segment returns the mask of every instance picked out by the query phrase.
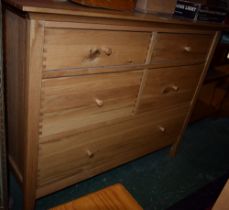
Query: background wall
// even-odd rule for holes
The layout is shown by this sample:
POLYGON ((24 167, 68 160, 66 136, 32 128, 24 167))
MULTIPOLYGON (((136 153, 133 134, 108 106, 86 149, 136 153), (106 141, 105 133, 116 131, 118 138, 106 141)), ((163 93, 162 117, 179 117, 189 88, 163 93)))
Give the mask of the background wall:
POLYGON ((0 3, 0 209, 8 209, 6 208, 7 200, 7 191, 6 184, 7 186, 6 169, 6 162, 5 143, 5 126, 4 107, 4 81, 3 77, 2 52, 2 19, 1 4, 1 0, 0 3))

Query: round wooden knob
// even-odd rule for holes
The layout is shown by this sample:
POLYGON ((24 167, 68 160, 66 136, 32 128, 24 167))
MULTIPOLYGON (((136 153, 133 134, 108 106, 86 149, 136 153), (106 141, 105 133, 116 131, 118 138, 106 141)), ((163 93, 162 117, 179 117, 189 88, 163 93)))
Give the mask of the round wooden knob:
POLYGON ((86 153, 89 158, 92 158, 94 156, 93 152, 89 151, 91 150, 86 150, 86 153))
POLYGON ((163 95, 164 94, 167 94, 171 92, 175 92, 179 91, 179 87, 176 85, 170 85, 166 87, 162 90, 163 95))
POLYGON ((176 85, 172 85, 171 87, 174 91, 178 91, 179 89, 180 88, 176 85))
POLYGON ((102 50, 103 51, 105 55, 110 56, 112 53, 112 49, 107 47, 103 47, 102 50))
POLYGON ((96 97, 95 101, 98 107, 102 107, 104 104, 103 100, 101 100, 97 98, 96 97))
POLYGON ((191 52, 191 47, 189 46, 185 46, 184 49, 186 52, 191 52))
POLYGON ((159 130, 163 133, 167 132, 166 131, 166 129, 164 127, 160 126, 159 125, 159 130))

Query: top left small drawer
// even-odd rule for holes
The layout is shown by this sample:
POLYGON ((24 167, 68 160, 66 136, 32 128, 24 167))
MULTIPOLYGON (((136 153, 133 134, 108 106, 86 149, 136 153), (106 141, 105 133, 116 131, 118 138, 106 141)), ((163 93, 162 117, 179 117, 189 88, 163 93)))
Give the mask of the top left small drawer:
POLYGON ((144 64, 146 59, 148 48, 150 43, 151 33, 147 32, 141 32, 106 30, 83 29, 55 28, 45 28, 44 55, 44 67, 46 71, 53 70, 73 68, 92 67, 97 67, 110 66, 144 64))

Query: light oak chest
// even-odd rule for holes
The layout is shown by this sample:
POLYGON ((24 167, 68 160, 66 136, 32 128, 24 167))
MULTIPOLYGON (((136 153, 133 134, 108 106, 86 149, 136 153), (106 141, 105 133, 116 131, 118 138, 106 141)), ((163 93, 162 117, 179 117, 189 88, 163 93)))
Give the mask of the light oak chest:
POLYGON ((137 158, 167 146, 172 146, 171 153, 175 152, 186 126, 200 86, 203 80, 219 37, 224 26, 216 25, 198 24, 170 19, 165 20, 157 17, 137 14, 126 14, 85 9, 66 2, 55 2, 25 1, 19 2, 13 1, 5 1, 4 19, 5 25, 5 58, 7 93, 9 161, 21 185, 24 193, 24 210, 33 210, 35 199, 43 196, 137 158))

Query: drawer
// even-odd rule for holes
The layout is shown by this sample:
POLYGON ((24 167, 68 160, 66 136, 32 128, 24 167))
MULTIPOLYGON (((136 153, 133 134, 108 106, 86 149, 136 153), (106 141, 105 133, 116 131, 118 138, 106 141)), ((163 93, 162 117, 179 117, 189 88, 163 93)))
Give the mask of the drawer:
POLYGON ((85 179, 129 161, 146 154, 172 144, 176 139, 181 130, 188 106, 186 105, 174 110, 164 111, 155 115, 145 115, 132 120, 110 125, 80 133, 70 136, 61 138, 51 139, 47 141, 40 142, 39 161, 39 166, 38 185, 43 186, 58 181, 69 178, 75 182, 85 179))
POLYGON ((124 118, 132 115, 133 111, 139 91, 142 77, 142 71, 130 71, 128 72, 101 74, 88 75, 71 77, 48 79, 43 80, 42 85, 42 136, 46 136, 58 133, 71 131, 76 129, 93 125, 100 123, 107 123, 112 120, 117 119, 124 118))
POLYGON ((97 30, 68 29, 60 28, 46 28, 45 31, 44 56, 44 66, 46 71, 67 68, 97 67, 110 66, 123 65, 144 64, 149 46, 151 35, 149 32, 137 32, 119 31, 97 30))
POLYGON ((166 33, 158 33, 154 47, 151 60, 151 64, 163 66, 168 66, 185 65, 203 63, 206 59, 208 53, 213 39, 213 35, 186 34, 166 33))
POLYGON ((187 103, 191 101, 194 95, 195 90, 199 81, 203 69, 203 65, 192 65, 194 66, 177 67, 171 68, 153 69, 149 70, 145 82, 137 112, 139 113, 147 111, 164 109, 171 107, 176 106, 183 103, 187 103))

